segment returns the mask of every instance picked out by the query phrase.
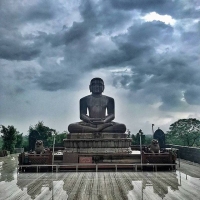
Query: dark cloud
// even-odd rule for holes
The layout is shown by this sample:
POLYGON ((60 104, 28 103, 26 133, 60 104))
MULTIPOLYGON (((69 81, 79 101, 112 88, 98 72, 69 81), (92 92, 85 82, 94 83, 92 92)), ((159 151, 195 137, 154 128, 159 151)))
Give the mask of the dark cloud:
POLYGON ((84 20, 85 25, 90 26, 92 30, 96 29, 98 31, 102 31, 112 33, 113 30, 117 30, 114 28, 124 27, 124 22, 126 26, 127 21, 132 19, 132 18, 135 14, 134 12, 130 13, 129 12, 117 11, 113 9, 112 10, 111 4, 107 1, 96 1, 98 2, 87 0, 82 0, 80 6, 80 13, 84 20))
MULTIPOLYGON (((83 22, 74 22, 71 27, 67 27, 57 34, 43 35, 39 36, 52 44, 52 47, 58 47, 65 44, 64 53, 64 60, 61 64, 76 69, 74 73, 84 73, 89 70, 104 68, 116 67, 120 68, 128 66, 131 70, 131 74, 126 76, 118 74, 114 80, 113 84, 117 87, 123 87, 136 95, 135 100, 143 99, 145 103, 151 104, 157 102, 162 102, 160 109, 166 110, 172 108, 178 107, 178 105, 182 105, 183 91, 190 86, 195 84, 199 84, 199 76, 194 65, 194 61, 198 59, 193 53, 183 50, 180 43, 180 50, 170 52, 169 47, 173 46, 176 42, 177 38, 174 34, 174 27, 158 21, 148 22, 142 22, 139 20, 133 20, 131 26, 127 29, 126 33, 122 33, 112 36, 117 27, 127 22, 127 19, 130 19, 130 13, 123 10, 130 9, 137 9, 142 8, 146 12, 150 12, 152 8, 152 2, 155 7, 155 11, 159 11, 160 14, 172 14, 172 9, 176 10, 176 5, 181 2, 176 3, 161 1, 152 1, 151 4, 142 2, 125 1, 125 2, 119 1, 102 4, 91 1, 82 1, 80 7, 80 13, 83 19, 83 22), (105 35, 110 35, 110 38, 116 48, 112 50, 108 48, 103 51, 95 50, 99 48, 93 46, 93 41, 98 37, 102 37, 105 35), (158 53, 161 44, 168 46, 162 53, 158 53), (116 14, 116 9, 112 9, 111 5, 121 10, 116 14), (119 23, 114 23, 116 21, 119 23)), ((52 77, 56 76, 52 73, 44 71, 37 80, 40 87, 45 90, 53 91, 67 88, 71 79, 67 79, 62 73, 58 73, 56 80, 52 77)), ((182 30, 181 39, 185 44, 194 45, 199 36, 197 31, 185 32, 182 30)))
POLYGON ((32 81, 37 77, 37 73, 36 69, 32 66, 28 66, 30 67, 24 67, 21 69, 15 69, 13 75, 14 73, 14 76, 17 82, 18 81, 32 81))
POLYGON ((190 1, 174 0, 148 0, 149 1, 143 0, 111 0, 109 1, 113 7, 114 8, 118 10, 122 10, 126 11, 133 10, 139 10, 143 12, 143 14, 151 12, 156 12, 163 15, 170 15, 178 19, 185 18, 196 18, 200 15, 200 10, 198 9, 199 3, 198 1, 194 0, 190 1))
POLYGON ((16 87, 15 90, 15 94, 18 95, 16 94, 21 94, 25 92, 25 89, 20 87, 16 87))
POLYGON ((144 15, 151 12, 156 12, 162 15, 170 15, 176 18, 176 19, 191 18, 197 18, 200 14, 200 10, 198 9, 199 5, 198 1, 194 0, 185 1, 179 0, 167 0, 169 1, 163 0, 158 0, 160 1, 154 0, 147 0, 149 1, 143 0, 133 0, 135 1, 129 0, 109 0, 110 3, 114 9, 127 11, 134 10, 140 10, 143 14, 144 15))
MULTIPOLYGON (((200 85, 200 73, 196 69, 196 68, 191 66, 191 59, 188 55, 184 55, 176 54, 178 55, 165 56, 161 61, 157 60, 152 61, 148 63, 148 60, 139 66, 132 67, 132 75, 121 76, 117 75, 114 84, 118 87, 123 87, 133 92, 135 96, 136 102, 140 99, 145 103, 151 104, 158 102, 162 102, 160 109, 169 110, 175 108, 179 108, 179 106, 184 106, 183 101, 183 93, 188 87, 189 91, 196 85, 200 85), (150 98, 144 98, 148 96, 150 98)), ((185 99, 187 103, 192 104, 192 101, 189 101, 190 97, 190 92, 187 91, 185 94, 185 99)), ((192 100, 192 93, 191 98, 192 100)))
POLYGON ((188 104, 195 105, 200 105, 200 86, 194 86, 194 84, 192 88, 191 86, 188 90, 185 91, 184 96, 185 99, 188 104))
POLYGON ((147 0, 149 1, 143 0, 133 0, 135 1, 129 0, 110 0, 111 3, 114 8, 122 10, 130 10, 137 9, 141 10, 145 12, 157 12, 161 14, 168 14, 174 12, 176 12, 180 9, 177 9, 177 8, 179 4, 179 0, 177 1, 170 0, 168 1, 162 0, 156 1, 158 0, 147 0))
POLYGON ((52 72, 42 71, 40 75, 35 81, 41 89, 49 91, 55 91, 65 89, 70 89, 75 88, 75 87, 78 82, 79 81, 74 81, 76 80, 78 76, 73 74, 69 74, 57 71, 56 72, 52 72))
POLYGON ((130 13, 118 12, 114 10, 110 10, 110 4, 107 3, 89 1, 87 0, 83 0, 80 5, 79 7, 80 13, 84 21, 80 22, 73 22, 72 26, 68 27, 65 26, 65 28, 63 32, 55 33, 57 34, 50 35, 49 39, 53 46, 63 45, 63 44, 67 45, 70 43, 74 43, 78 42, 80 47, 84 42, 84 47, 87 39, 87 44, 89 48, 90 43, 94 38, 104 34, 110 34, 116 30, 116 28, 123 27, 127 20, 131 19, 131 17, 132 17, 130 13))
POLYGON ((24 25, 24 23, 31 23, 35 22, 40 23, 54 18, 57 12, 60 12, 62 9, 57 1, 48 1, 44 0, 40 1, 35 1, 23 3, 25 2, 18 0, 5 1, 7 0, 1 0, 0 9, 0 19, 1 27, 3 27, 8 30, 9 29, 18 29, 24 25))
POLYGON ((112 51, 104 52, 100 53, 94 57, 93 66, 105 67, 114 66, 121 66, 130 64, 133 65, 138 64, 142 65, 142 60, 148 58, 153 54, 155 54, 155 48, 159 45, 162 40, 163 43, 168 42, 172 40, 173 28, 170 26, 163 24, 165 23, 154 21, 156 22, 147 22, 142 24, 140 23, 136 23, 129 28, 126 34, 121 34, 117 36, 112 37, 112 41, 117 45, 118 49, 112 51))
POLYGON ((200 39, 200 28, 199 31, 191 31, 183 32, 182 37, 182 41, 185 42, 190 45, 194 45, 195 46, 197 41, 199 41, 200 39))
POLYGON ((193 0, 193 2, 188 2, 190 3, 186 2, 188 3, 188 7, 184 8, 185 9, 180 9, 181 13, 179 15, 180 18, 192 18, 194 19, 199 17, 200 15, 200 11, 198 7, 200 6, 198 5, 200 5, 198 0, 196 1, 197 0, 193 0))
POLYGON ((40 49, 37 47, 33 45, 24 44, 19 41, 13 39, 13 40, 6 39, 2 40, 4 39, 0 40, 0 58, 6 59, 9 60, 30 60, 39 56, 40 52, 40 49))
POLYGON ((52 2, 45 0, 40 1, 38 2, 40 3, 34 4, 28 7, 28 9, 26 9, 23 17, 25 20, 31 22, 31 21, 40 22, 43 20, 49 20, 55 17, 56 11, 58 10, 54 9, 58 7, 56 5, 52 0, 52 2))
POLYGON ((2 84, 4 92, 8 87, 12 94, 19 95, 26 92, 30 87, 53 92, 60 90, 74 90, 84 75, 100 70, 101 69, 108 70, 108 74, 112 68, 116 68, 116 71, 112 77, 114 86, 120 89, 123 88, 128 92, 127 97, 132 102, 143 103, 146 105, 159 103, 161 110, 167 110, 184 107, 186 104, 199 105, 199 96, 198 89, 200 85, 199 56, 200 47, 199 43, 200 39, 200 23, 197 23, 199 10, 197 8, 197 2, 190 3, 189 1, 155 0, 113 0, 105 1, 101 0, 97 1, 88 0, 74 1, 65 4, 60 1, 38 1, 24 2, 19 0, 13 1, 5 1, 0 1, 0 59, 8 61, 4 69, 10 71, 14 72, 11 77, 3 77, 2 84), (177 21, 174 26, 158 21, 145 22, 143 17, 150 12, 156 12, 163 15, 170 15, 177 21), (35 68, 28 65, 24 61, 34 62, 35 68), (10 79, 14 80, 11 84, 10 79), (14 87, 13 82, 17 83, 14 87), (197 18, 195 22, 193 19, 197 18))
POLYGON ((56 47, 62 45, 69 45, 71 43, 75 44, 78 43, 81 45, 81 40, 89 34, 88 28, 84 23, 80 22, 74 22, 72 26, 68 29, 65 29, 60 32, 59 32, 55 34, 46 35, 47 41, 48 41, 53 45, 51 46, 56 47))
MULTIPOLYGON (((165 110, 167 111, 173 109, 178 109, 183 106, 184 106, 183 100, 182 102, 181 99, 182 95, 180 90, 175 90, 175 89, 171 87, 166 87, 168 88, 163 88, 164 92, 160 91, 162 95, 161 94, 161 99, 162 105, 160 107, 161 110, 165 110)), ((173 85, 174 84, 170 85, 173 86, 173 85)))
POLYGON ((31 33, 27 34, 22 33, 20 29, 24 30, 24 26, 28 25, 34 22, 41 23, 47 20, 51 20, 55 17, 55 13, 60 10, 59 3, 56 7, 56 2, 52 1, 44 1, 24 3, 24 2, 18 0, 14 1, 6 1, 2 0, 0 8, 0 49, 0 58, 11 60, 31 60, 39 56, 40 52, 41 44, 37 44, 36 37, 31 36, 31 33))

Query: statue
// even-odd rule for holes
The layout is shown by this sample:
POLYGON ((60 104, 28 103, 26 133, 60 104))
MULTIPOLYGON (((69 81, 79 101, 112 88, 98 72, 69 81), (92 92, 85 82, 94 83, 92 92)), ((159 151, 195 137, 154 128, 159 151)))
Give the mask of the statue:
POLYGON ((155 153, 160 153, 160 148, 158 140, 154 139, 153 139, 151 143, 150 147, 149 151, 150 149, 150 152, 154 154, 155 153))
POLYGON ((43 141, 41 140, 36 140, 35 147, 35 154, 42 154, 50 152, 49 149, 45 149, 44 146, 43 141))
POLYGON ((69 125, 67 130, 71 133, 91 133, 98 132, 119 133, 125 133, 126 129, 126 127, 124 124, 120 124, 112 121, 115 117, 115 110, 114 99, 110 97, 101 94, 104 90, 104 83, 102 79, 100 78, 93 78, 90 83, 89 88, 92 93, 92 94, 87 96, 80 99, 80 116, 81 122, 74 123, 69 125), (89 113, 86 112, 89 111, 89 113))
POLYGON ((163 131, 159 128, 158 128, 153 135, 153 139, 157 139, 159 143, 160 148, 165 148, 165 135, 163 131))

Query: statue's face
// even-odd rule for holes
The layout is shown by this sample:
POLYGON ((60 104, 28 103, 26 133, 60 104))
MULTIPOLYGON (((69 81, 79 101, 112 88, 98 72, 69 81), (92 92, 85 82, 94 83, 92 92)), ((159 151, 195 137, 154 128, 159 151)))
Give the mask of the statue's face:
POLYGON ((35 146, 39 147, 42 146, 43 146, 43 141, 41 140, 37 140, 35 144, 35 146))
POLYGON ((153 139, 152 142, 153 145, 156 146, 159 144, 158 141, 159 140, 153 139))
POLYGON ((98 79, 95 79, 91 81, 90 88, 90 92, 92 92, 94 94, 101 94, 104 90, 104 85, 103 81, 98 79))

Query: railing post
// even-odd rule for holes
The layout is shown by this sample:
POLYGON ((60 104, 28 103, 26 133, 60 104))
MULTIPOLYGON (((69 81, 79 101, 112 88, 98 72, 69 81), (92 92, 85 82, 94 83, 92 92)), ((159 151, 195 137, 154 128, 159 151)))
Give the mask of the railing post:
POLYGON ((96 164, 96 172, 98 172, 98 164, 96 164))

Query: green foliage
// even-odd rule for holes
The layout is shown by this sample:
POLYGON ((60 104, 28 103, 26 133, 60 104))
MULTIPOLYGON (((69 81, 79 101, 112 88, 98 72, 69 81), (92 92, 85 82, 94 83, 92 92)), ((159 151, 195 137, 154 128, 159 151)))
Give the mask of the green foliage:
POLYGON ((145 140, 144 144, 146 145, 150 145, 152 141, 153 137, 152 135, 145 135, 145 140))
POLYGON ((0 138, 0 149, 1 151, 3 144, 3 140, 1 136, 0 138))
POLYGON ((56 135, 55 144, 55 146, 63 146, 63 139, 66 139, 67 137, 68 132, 64 131, 65 132, 56 135))
POLYGON ((22 137, 23 133, 20 134, 17 134, 16 142, 15 147, 16 148, 22 148, 23 146, 23 135, 22 137))
POLYGON ((166 135, 167 143, 170 143, 178 145, 191 146, 200 146, 200 121, 194 118, 191 118, 187 119, 181 119, 170 125, 169 130, 166 135))
POLYGON ((23 142, 22 146, 24 149, 24 151, 28 151, 29 147, 29 145, 28 136, 26 135, 27 136, 23 136, 23 142))
POLYGON ((1 127, 2 127, 1 131, 3 140, 3 144, 2 149, 5 150, 10 151, 10 153, 14 153, 14 150, 17 139, 17 135, 18 133, 16 129, 15 130, 14 126, 10 126, 6 127, 2 125, 1 127))
POLYGON ((145 136, 141 129, 140 129, 138 133, 136 135, 132 135, 132 145, 140 145, 140 133, 141 135, 141 140, 142 144, 145 144, 145 136))
POLYGON ((30 126, 29 129, 29 134, 33 131, 37 131, 39 134, 39 138, 37 139, 42 140, 43 140, 44 144, 45 145, 49 144, 50 140, 51 142, 52 131, 56 131, 54 130, 49 128, 49 127, 43 125, 45 124, 41 121, 39 121, 38 124, 37 123, 34 127, 30 126))
POLYGON ((53 138, 52 133, 56 134, 55 135, 55 146, 63 146, 63 139, 66 139, 68 133, 69 132, 65 131, 61 133, 57 133, 55 129, 52 129, 44 125, 43 121, 39 121, 35 126, 30 126, 29 129, 29 135, 23 136, 23 133, 19 133, 14 127, 15 126, 10 126, 6 127, 2 125, 1 127, 1 131, 2 135, 0 138, 0 149, 7 150, 11 152, 9 153, 14 153, 14 148, 24 148, 24 150, 28 152, 30 143, 29 142, 30 138, 34 140, 31 141, 34 141, 33 146, 35 145, 35 140, 43 140, 45 148, 46 147, 52 147, 53 145, 53 138))
POLYGON ((132 140, 132 145, 135 145, 136 141, 136 137, 133 133, 131 136, 132 140))
MULTIPOLYGON (((31 143, 35 142, 35 140, 42 140, 44 144, 45 147, 49 147, 53 145, 53 140, 52 133, 56 133, 56 131, 55 130, 50 128, 46 126, 43 125, 45 124, 41 121, 40 121, 34 126, 30 126, 29 129, 29 145, 30 147, 30 142, 31 143), (34 138, 32 141, 31 138, 34 138)), ((32 145, 34 146, 36 144, 31 144, 32 145)), ((31 149, 33 149, 32 147, 31 149)))

